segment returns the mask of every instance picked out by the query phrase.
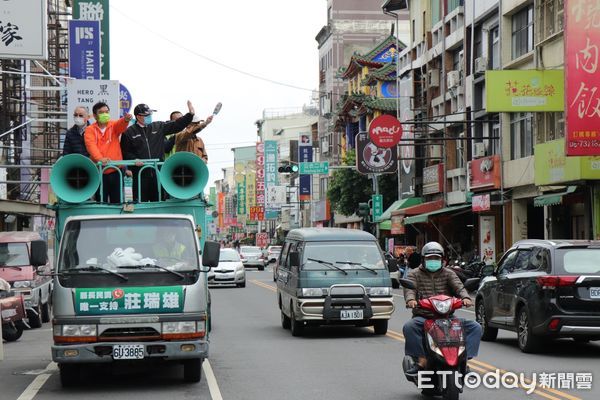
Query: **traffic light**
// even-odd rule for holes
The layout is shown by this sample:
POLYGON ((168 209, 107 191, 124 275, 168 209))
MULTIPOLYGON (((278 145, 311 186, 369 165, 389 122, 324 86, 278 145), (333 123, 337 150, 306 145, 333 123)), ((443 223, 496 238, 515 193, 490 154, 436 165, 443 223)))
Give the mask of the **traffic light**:
POLYGON ((281 173, 297 173, 299 169, 298 165, 290 164, 286 165, 283 165, 278 168, 278 172, 281 173))
POLYGON ((358 215, 361 217, 368 217, 370 214, 370 209, 369 204, 365 202, 366 203, 359 203, 358 208, 358 215))

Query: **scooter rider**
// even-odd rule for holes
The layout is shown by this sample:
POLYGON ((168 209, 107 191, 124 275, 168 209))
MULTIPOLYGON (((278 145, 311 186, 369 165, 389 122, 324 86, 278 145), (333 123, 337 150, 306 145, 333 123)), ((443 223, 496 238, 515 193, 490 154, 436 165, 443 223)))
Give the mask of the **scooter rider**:
MULTIPOLYGON (((419 308, 416 300, 442 294, 461 298, 465 307, 471 306, 472 302, 467 291, 458 277, 451 269, 442 267, 442 259, 444 255, 443 247, 438 242, 429 242, 423 246, 421 253, 424 261, 419 267, 410 271, 407 278, 415 284, 416 290, 404 288, 404 295, 407 307, 412 309, 413 318, 404 325, 403 332, 405 339, 405 354, 418 360, 411 371, 405 371, 409 374, 415 374, 426 367, 426 359, 423 344, 423 326, 426 319, 434 317, 430 311, 419 308)), ((480 324, 471 320, 463 320, 463 325, 466 337, 466 350, 468 359, 477 356, 482 332, 480 324)))

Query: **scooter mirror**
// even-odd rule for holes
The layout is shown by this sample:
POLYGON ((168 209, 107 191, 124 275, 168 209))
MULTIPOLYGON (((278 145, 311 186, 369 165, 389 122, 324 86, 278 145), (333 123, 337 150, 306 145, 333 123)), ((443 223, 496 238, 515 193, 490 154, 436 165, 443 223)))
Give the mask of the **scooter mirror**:
POLYGON ((415 284, 410 280, 402 278, 400 280, 399 278, 400 284, 401 286, 407 289, 410 289, 415 290, 416 288, 415 284))
POLYGON ((464 283, 464 286, 467 291, 471 292, 477 289, 479 285, 480 281, 480 278, 469 278, 471 279, 467 279, 464 283))

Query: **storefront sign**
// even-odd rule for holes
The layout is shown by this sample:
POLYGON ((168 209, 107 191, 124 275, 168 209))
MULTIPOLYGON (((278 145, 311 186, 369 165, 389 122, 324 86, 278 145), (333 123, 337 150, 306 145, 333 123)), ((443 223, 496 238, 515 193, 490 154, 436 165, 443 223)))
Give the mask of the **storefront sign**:
POLYGON ((486 211, 490 210, 491 203, 490 198, 490 194, 484 194, 482 195, 477 195, 472 197, 472 211, 475 212, 479 212, 486 211))
POLYGON ((134 287, 112 288, 79 288, 75 289, 75 310, 77 315, 125 314, 156 313, 165 313, 182 312, 184 304, 184 294, 182 286, 166 286, 162 287, 134 287))
POLYGON ((237 183, 237 215, 244 215, 245 217, 246 211, 246 193, 245 176, 243 176, 242 182, 237 183))
POLYGON ((374 145, 380 148, 390 148, 396 146, 399 142, 402 135, 402 127, 397 118, 391 115, 381 115, 373 120, 370 125, 369 132, 369 139, 374 145))
MULTIPOLYGON (((256 146, 256 179, 255 183, 256 199, 255 203, 257 207, 262 207, 263 209, 260 215, 261 219, 257 219, 261 221, 264 220, 265 193, 265 172, 264 168, 265 164, 264 143, 258 142, 256 146)), ((255 219, 251 214, 251 219, 255 219)))
POLYGON ((534 149, 535 156, 534 161, 534 181, 536 185, 544 185, 566 183, 581 180, 600 180, 600 156, 595 157, 589 156, 581 156, 567 157, 565 154, 565 138, 536 145, 534 149))
POLYGON ((101 42, 100 21, 95 21, 69 20, 69 73, 70 77, 78 79, 101 79, 100 62, 100 40, 101 42))
POLYGON ((367 133, 360 133, 356 135, 356 165, 358 173, 367 174, 374 174, 395 173, 397 170, 397 152, 395 148, 379 148, 369 140, 367 133))
POLYGON ((269 242, 269 238, 268 233, 264 232, 262 232, 256 234, 256 246, 263 248, 265 248, 268 246, 269 242))
MULTIPOLYGON (((113 118, 117 119, 117 113, 119 109, 119 82, 112 80, 71 79, 67 81, 66 87, 67 89, 67 109, 71 111, 78 106, 83 106, 88 108, 91 112, 93 105, 99 102, 103 102, 107 104, 110 110, 115 110, 113 118)), ((73 112, 66 113, 68 117, 67 126, 74 126, 74 121, 73 112)))
POLYGON ((405 227, 403 223, 404 217, 404 215, 393 215, 392 213, 391 220, 391 232, 389 232, 393 235, 401 235, 405 233, 405 227))
POLYGON ((264 142, 264 158, 265 180, 265 207, 267 210, 271 210, 277 207, 275 204, 271 204, 267 195, 266 197, 267 192, 269 188, 277 185, 277 174, 278 169, 277 164, 278 146, 277 141, 272 140, 268 140, 264 142))
POLYGON ((501 112, 564 111, 564 70, 489 70, 485 72, 486 95, 486 112, 501 112))
POLYGON ((46 60, 48 57, 47 20, 48 22, 47 4, 46 0, 17 0, 13 1, 2 1, 2 7, 0 11, 0 59, 31 59, 46 60))
POLYGON ((254 207, 250 207, 250 215, 249 213, 250 218, 248 219, 255 221, 263 221, 265 218, 264 212, 265 214, 264 207, 262 206, 252 206, 254 207))
POLYGON ((565 65, 566 105, 565 109, 566 151, 566 156, 585 156, 600 155, 600 37, 600 10, 597 0, 572 0, 565 1, 564 8, 565 25, 564 30, 565 52, 565 65))
POLYGON ((75 0, 72 2, 73 8, 73 19, 92 21, 100 21, 101 31, 101 79, 110 79, 110 60, 109 19, 109 0, 75 0))
MULTIPOLYGON (((312 183, 311 175, 300 175, 299 179, 300 181, 300 201, 310 201, 311 197, 311 181, 312 183)), ((300 142, 298 147, 299 151, 299 162, 302 163, 308 162, 312 162, 313 158, 313 150, 312 145, 305 144, 300 142)))
POLYGON ((488 265, 495 263, 496 259, 495 230, 495 216, 479 216, 479 239, 480 259, 488 265))
POLYGON ((500 188, 500 155, 495 155, 490 157, 480 158, 470 162, 470 190, 492 189, 496 189, 500 188))
POLYGON ((423 168, 423 194, 431 194, 438 193, 443 191, 443 164, 441 163, 435 165, 423 168))

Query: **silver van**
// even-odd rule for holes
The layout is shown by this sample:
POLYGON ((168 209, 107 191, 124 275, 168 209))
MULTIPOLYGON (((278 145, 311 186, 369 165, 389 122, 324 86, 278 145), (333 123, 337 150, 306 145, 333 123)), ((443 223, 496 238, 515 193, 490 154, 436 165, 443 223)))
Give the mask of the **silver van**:
POLYGON ((303 228, 290 231, 286 238, 277 266, 277 297, 281 314, 282 328, 290 329, 293 336, 301 335, 305 326, 317 326, 327 324, 347 324, 357 326, 373 326, 375 334, 381 335, 386 334, 389 320, 394 310, 391 282, 382 252, 374 236, 364 231, 333 228, 303 228))

